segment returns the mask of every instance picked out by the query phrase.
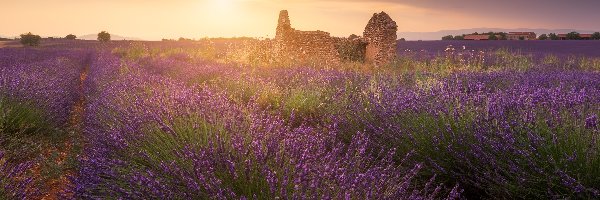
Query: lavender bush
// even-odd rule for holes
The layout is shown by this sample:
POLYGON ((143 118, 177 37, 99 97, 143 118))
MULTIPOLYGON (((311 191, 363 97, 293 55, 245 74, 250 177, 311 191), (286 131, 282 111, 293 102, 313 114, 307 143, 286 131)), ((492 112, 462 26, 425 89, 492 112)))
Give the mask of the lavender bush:
POLYGON ((17 101, 30 101, 43 109, 49 114, 51 119, 58 125, 66 123, 70 111, 70 107, 77 97, 77 84, 80 70, 86 61, 86 57, 90 56, 90 52, 85 50, 71 50, 65 49, 47 50, 25 49, 0 49, 0 57, 2 57, 2 61, 0 61, 0 94, 17 101))
MULTIPOLYGON (((395 162, 394 151, 372 151, 367 149, 371 141, 364 135, 358 134, 347 144, 337 141, 334 133, 306 125, 291 128, 281 118, 260 110, 255 104, 242 105, 230 101, 226 92, 213 92, 207 87, 189 87, 163 76, 154 75, 138 62, 121 63, 115 56, 103 54, 94 66, 88 83, 91 93, 87 117, 86 136, 90 141, 82 159, 79 175, 74 180, 76 194, 81 197, 92 198, 113 195, 129 198, 300 198, 367 198, 371 199, 390 198, 414 198, 429 199, 444 195, 440 191, 442 187, 430 179, 426 185, 418 185, 414 178, 423 165, 407 165, 395 162)), ((455 196, 461 192, 456 187, 452 192, 455 196)))
POLYGON ((342 118, 348 133, 358 128, 366 130, 379 145, 394 148, 403 148, 407 151, 416 151, 420 161, 429 163, 430 169, 452 182, 459 182, 469 196, 480 196, 520 198, 561 198, 572 196, 590 198, 599 196, 598 168, 600 163, 598 157, 598 131, 595 125, 600 108, 598 73, 574 72, 529 72, 523 73, 503 72, 499 73, 477 73, 457 74, 412 87, 401 86, 396 88, 388 87, 394 78, 379 78, 374 90, 369 91, 367 97, 356 103, 350 118, 342 118))
POLYGON ((32 181, 33 180, 25 175, 27 169, 29 168, 29 164, 24 163, 15 165, 10 163, 7 163, 4 154, 4 152, 0 151, 0 198, 5 199, 25 199, 27 193, 26 190, 32 181))

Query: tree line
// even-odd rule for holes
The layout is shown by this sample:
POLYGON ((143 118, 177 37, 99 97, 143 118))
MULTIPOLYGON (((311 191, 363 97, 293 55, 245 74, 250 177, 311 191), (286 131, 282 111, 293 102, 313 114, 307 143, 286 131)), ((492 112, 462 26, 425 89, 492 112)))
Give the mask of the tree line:
MULTIPOLYGON (((481 33, 475 32, 469 35, 488 35, 488 39, 491 40, 507 40, 507 37, 508 33, 504 32, 493 32, 481 33)), ((442 40, 464 40, 464 37, 469 34, 464 34, 460 35, 455 35, 457 36, 450 35, 444 36, 443 35, 442 40)))
MULTIPOLYGON (((557 34, 553 33, 551 33, 547 35, 545 34, 541 34, 538 38, 538 40, 560 40, 560 38, 557 34)), ((567 33, 566 36, 565 36, 567 40, 581 40, 585 38, 581 37, 581 34, 577 32, 569 32, 571 33, 567 33)), ((592 40, 600 40, 600 32, 596 32, 592 34, 590 38, 592 40)))
MULTIPOLYGON (((507 33, 503 32, 498 32, 478 33, 476 32, 471 35, 488 35, 488 40, 507 40, 507 33)), ((548 34, 541 34, 538 38, 538 40, 560 40, 561 38, 555 33, 550 33, 548 34)), ((566 34, 566 39, 569 40, 581 40, 586 38, 582 37, 581 38, 581 34, 577 32, 571 32, 566 34)), ((450 35, 444 36, 443 35, 442 40, 464 40, 464 37, 468 34, 463 34, 461 35, 455 35, 457 36, 450 35)), ((590 39, 593 40, 600 40, 600 32, 596 32, 591 35, 590 39)), ((520 40, 524 40, 526 38, 522 37, 521 36, 520 40)))
MULTIPOLYGON (((19 39, 21 43, 22 44, 26 46, 37 46, 39 45, 42 38, 41 36, 33 34, 29 31, 28 33, 20 35, 20 39, 19 39)), ((98 34, 98 41, 105 42, 110 41, 111 39, 110 33, 106 32, 107 31, 103 31, 99 33, 98 34)), ((77 36, 72 34, 68 34, 68 35, 64 37, 64 39, 69 40, 76 40, 77 36)), ((53 39, 53 37, 49 37, 49 39, 53 39)))

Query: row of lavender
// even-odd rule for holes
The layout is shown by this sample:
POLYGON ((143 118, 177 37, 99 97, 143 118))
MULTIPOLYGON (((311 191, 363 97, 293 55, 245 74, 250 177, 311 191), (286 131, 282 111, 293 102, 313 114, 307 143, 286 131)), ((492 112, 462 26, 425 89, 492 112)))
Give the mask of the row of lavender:
POLYGON ((17 101, 30 102, 43 108, 57 124, 64 124, 68 118, 70 107, 77 97, 77 80, 81 68, 90 55, 90 50, 48 49, 43 50, 29 49, 17 49, 8 48, 4 49, 0 49, 0 93, 17 101))
MULTIPOLYGON (((399 155, 410 152, 417 153, 412 161, 416 163, 426 163, 429 172, 436 175, 447 184, 459 183, 465 191, 466 196, 474 197, 491 196, 516 198, 523 197, 530 198, 599 197, 600 171, 598 115, 600 115, 600 76, 598 72, 550 70, 544 71, 459 72, 444 76, 395 75, 381 74, 369 75, 344 72, 303 69, 285 69, 260 71, 254 78, 253 84, 270 83, 282 89, 283 96, 290 97, 271 101, 280 103, 279 110, 283 113, 291 107, 296 111, 304 111, 305 123, 319 121, 324 124, 335 123, 341 138, 349 138, 357 132, 364 132, 373 142, 374 148, 397 149, 399 155), (306 94, 308 90, 317 97, 303 96, 302 101, 315 103, 296 106, 293 97, 306 94)), ((259 92, 256 98, 260 99, 263 93, 259 92)))
POLYGON ((71 107, 77 95, 76 85, 79 71, 88 52, 79 50, 59 49, 46 50, 34 49, 17 49, 7 48, 0 50, 0 142, 0 182, 0 198, 21 199, 29 195, 34 195, 39 192, 33 184, 37 184, 30 171, 34 163, 41 161, 40 152, 45 146, 44 141, 51 137, 58 132, 56 128, 62 127, 67 121, 71 107))
MULTIPOLYGON (((410 159, 410 155, 396 155, 390 150, 376 152, 369 150, 371 141, 365 134, 357 134, 347 143, 338 140, 335 125, 331 124, 329 128, 304 125, 290 126, 282 118, 265 111, 254 103, 238 104, 224 91, 217 91, 207 86, 190 86, 179 80, 160 74, 146 62, 122 60, 112 54, 102 54, 92 67, 87 83, 89 104, 86 110, 86 137, 88 141, 82 157, 80 171, 73 179, 75 197, 88 198, 99 198, 109 196, 127 198, 182 198, 186 199, 203 198, 258 198, 262 199, 285 198, 335 198, 367 198, 371 199, 392 198, 435 198, 440 195, 449 195, 440 193, 442 186, 435 184, 433 177, 426 185, 413 182, 422 165, 399 163, 393 159, 400 157, 410 159)), ((449 193, 450 197, 456 197, 460 191, 456 188, 449 193)))
POLYGON ((440 42, 410 42, 404 43, 398 54, 398 58, 392 67, 415 71, 424 71, 432 73, 445 73, 459 71, 496 71, 515 70, 519 71, 538 70, 546 71, 549 70, 564 70, 595 71, 600 70, 600 58, 596 54, 598 46, 596 41, 591 41, 580 43, 557 43, 550 45, 544 42, 539 43, 534 41, 530 43, 516 45, 509 41, 497 43, 477 42, 440 42), (415 50, 410 48, 423 48, 420 50, 415 50), (579 51, 569 51, 569 50, 579 49, 579 51))
MULTIPOLYGON (((233 65, 215 64, 179 53, 172 56, 146 54, 142 57, 124 58, 138 64, 147 74, 186 84, 177 87, 198 87, 200 91, 215 91, 232 106, 250 113, 264 113, 268 116, 279 116, 281 126, 300 129, 308 127, 320 133, 320 137, 331 136, 333 146, 353 145, 357 137, 369 140, 364 145, 370 157, 376 158, 380 149, 396 152, 392 159, 395 164, 424 167, 416 179, 425 182, 436 175, 435 184, 460 185, 467 197, 544 198, 559 198, 572 197, 587 198, 599 196, 600 175, 598 116, 600 112, 600 74, 592 68, 561 68, 529 60, 525 61, 534 68, 520 68, 518 61, 499 70, 479 69, 475 72, 451 72, 447 74, 399 73, 366 73, 354 71, 326 70, 303 67, 283 68, 256 68, 233 65)), ((497 58, 501 62, 509 62, 502 58, 518 58, 522 55, 505 52, 497 58)), ((467 65, 475 61, 471 59, 452 64, 467 65)), ((180 159, 185 153, 172 156, 180 159)))
POLYGON ((467 196, 484 196, 518 198, 564 198, 569 197, 588 198, 600 196, 600 171, 598 115, 600 115, 600 74, 593 72, 566 72, 562 71, 542 72, 536 71, 523 73, 509 72, 487 73, 458 73, 441 79, 424 88, 388 87, 390 80, 381 80, 377 85, 378 90, 369 94, 362 106, 355 106, 353 118, 345 118, 345 127, 356 126, 363 128, 382 146, 393 148, 403 147, 417 152, 420 161, 426 161, 434 172, 448 180, 460 182, 467 196), (365 113, 365 103, 370 111, 365 113))

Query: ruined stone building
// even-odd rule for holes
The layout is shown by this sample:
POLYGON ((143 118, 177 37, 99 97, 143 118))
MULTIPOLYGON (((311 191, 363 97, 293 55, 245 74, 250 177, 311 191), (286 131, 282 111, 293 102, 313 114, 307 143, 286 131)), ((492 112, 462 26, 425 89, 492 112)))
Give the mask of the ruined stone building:
POLYGON ((385 64, 391 61, 396 56, 397 42, 397 26, 396 22, 392 20, 390 16, 384 12, 379 13, 375 13, 366 26, 363 35, 364 39, 367 44, 366 48, 365 63, 372 63, 376 65, 380 65, 385 64))
MULTIPOLYGON (((329 32, 319 31, 303 31, 295 30, 291 25, 287 10, 281 10, 276 31, 274 49, 275 57, 287 59, 294 61, 319 61, 328 64, 336 64, 340 63, 340 56, 335 45, 336 40, 330 36, 329 32)), ((360 52, 364 52, 364 62, 377 65, 382 65, 390 62, 396 55, 396 51, 397 27, 396 22, 392 20, 388 14, 382 12, 380 13, 375 13, 366 26, 363 35, 362 42, 367 44, 360 52)))
POLYGON ((276 57, 280 57, 288 58, 294 61, 311 61, 322 62, 325 64, 338 64, 340 61, 337 51, 334 46, 334 42, 329 33, 322 31, 305 31, 295 30, 291 25, 287 10, 281 10, 279 16, 278 25, 276 31, 274 51, 275 51, 276 57))

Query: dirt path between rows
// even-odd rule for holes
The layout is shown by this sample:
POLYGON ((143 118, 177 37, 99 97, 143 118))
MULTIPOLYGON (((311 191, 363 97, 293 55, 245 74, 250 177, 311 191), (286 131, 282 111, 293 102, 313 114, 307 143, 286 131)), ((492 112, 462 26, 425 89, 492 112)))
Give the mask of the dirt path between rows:
POLYGON ((44 151, 46 158, 45 162, 51 163, 46 168, 49 172, 47 173, 55 173, 54 175, 50 175, 50 179, 45 181, 41 196, 39 199, 46 200, 51 200, 62 199, 72 197, 73 194, 69 194, 68 189, 72 184, 68 177, 75 173, 75 170, 72 166, 77 156, 75 148, 81 140, 83 129, 83 124, 84 112, 86 101, 84 91, 84 83, 87 78, 89 69, 87 67, 82 70, 79 77, 78 98, 74 105, 72 106, 67 128, 68 132, 63 144, 58 144, 55 146, 44 151))

